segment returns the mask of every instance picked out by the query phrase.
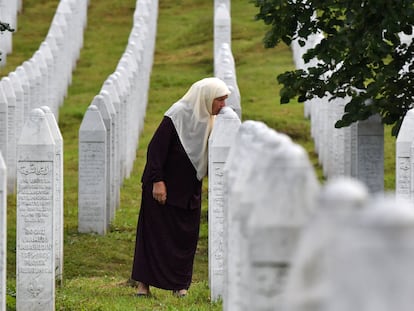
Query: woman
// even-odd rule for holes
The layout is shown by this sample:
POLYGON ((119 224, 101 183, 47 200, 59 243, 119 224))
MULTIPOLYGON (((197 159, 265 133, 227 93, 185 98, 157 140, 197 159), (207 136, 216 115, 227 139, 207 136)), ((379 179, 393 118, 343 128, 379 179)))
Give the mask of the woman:
POLYGON ((208 138, 212 128, 214 116, 225 106, 225 100, 231 92, 223 81, 217 78, 205 78, 194 83, 185 95, 168 109, 162 121, 149 144, 147 154, 147 161, 142 178, 142 199, 138 222, 135 252, 131 279, 138 281, 138 296, 149 296, 151 286, 173 291, 174 294, 181 297, 186 295, 191 282, 194 257, 198 240, 200 221, 202 180, 207 172, 208 155, 207 150, 208 138))

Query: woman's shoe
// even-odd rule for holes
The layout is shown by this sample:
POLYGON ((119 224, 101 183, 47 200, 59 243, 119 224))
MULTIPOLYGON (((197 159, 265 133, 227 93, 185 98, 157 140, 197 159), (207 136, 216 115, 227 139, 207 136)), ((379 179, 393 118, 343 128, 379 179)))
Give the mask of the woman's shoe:
POLYGON ((173 295, 180 298, 187 296, 188 291, 186 289, 182 289, 180 290, 173 290, 173 295))
POLYGON ((141 282, 138 282, 138 291, 136 295, 138 297, 149 297, 150 295, 149 285, 146 284, 141 282))

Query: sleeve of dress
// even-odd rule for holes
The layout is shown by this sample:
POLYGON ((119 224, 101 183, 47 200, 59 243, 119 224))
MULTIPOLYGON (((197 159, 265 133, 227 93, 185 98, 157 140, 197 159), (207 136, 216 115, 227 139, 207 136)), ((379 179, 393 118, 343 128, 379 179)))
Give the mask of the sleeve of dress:
POLYGON ((164 167, 166 162, 170 147, 170 143, 173 136, 174 130, 174 126, 170 118, 164 116, 164 117, 159 126, 155 132, 148 146, 147 155, 147 167, 150 181, 155 182, 164 180, 164 167))

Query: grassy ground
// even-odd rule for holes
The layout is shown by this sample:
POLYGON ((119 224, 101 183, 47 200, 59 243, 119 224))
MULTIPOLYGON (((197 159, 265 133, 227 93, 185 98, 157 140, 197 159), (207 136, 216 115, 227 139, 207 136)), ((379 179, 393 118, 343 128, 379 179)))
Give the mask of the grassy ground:
MULTIPOLYGON (((192 82, 212 74, 213 28, 213 1, 197 0, 160 0, 158 31, 148 108, 143 132, 140 138, 136 161, 130 178, 124 182, 121 192, 121 206, 108 234, 104 236, 77 233, 77 203, 78 131, 84 112, 108 75, 112 73, 125 47, 132 22, 135 0, 91 0, 88 15, 88 26, 85 33, 85 43, 65 102, 60 112, 59 123, 65 143, 65 194, 64 285, 57 289, 56 310, 123 310, 221 310, 221 302, 213 303, 209 301, 207 250, 207 181, 205 181, 201 232, 195 261, 194 280, 188 297, 184 299, 173 298, 170 292, 154 289, 152 299, 138 299, 134 297, 135 289, 128 284, 133 254, 137 218, 140 201, 140 178, 143 167, 147 144, 164 111, 184 93, 192 82)), ((232 47, 237 66, 237 76, 242 98, 243 119, 260 120, 281 132, 286 133, 307 149, 316 169, 320 173, 309 134, 309 121, 303 118, 303 106, 298 104, 279 105, 277 74, 293 68, 290 51, 283 45, 266 51, 261 44, 265 26, 253 20, 256 10, 249 0, 232 2, 232 47)), ((19 17, 19 28, 14 37, 14 53, 7 58, 8 66, 0 70, 0 75, 5 75, 31 56, 45 36, 59 0, 24 0, 24 12, 19 17)), ((7 299, 8 310, 15 310, 15 196, 8 195, 8 295, 7 299)), ((394 141, 386 134, 386 187, 392 189, 394 184, 394 141)))

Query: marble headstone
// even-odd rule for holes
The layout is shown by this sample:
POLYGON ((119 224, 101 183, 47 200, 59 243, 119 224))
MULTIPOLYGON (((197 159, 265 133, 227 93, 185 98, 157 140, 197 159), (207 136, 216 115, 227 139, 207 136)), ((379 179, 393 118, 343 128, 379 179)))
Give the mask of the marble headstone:
POLYGON ((338 232, 320 272, 327 280, 327 289, 325 297, 322 297, 320 307, 316 310, 327 311, 337 311, 360 310, 369 311, 388 310, 411 311, 414 304, 414 281, 412 277, 414 270, 412 263, 414 258, 414 213, 411 202, 381 195, 373 199, 361 215, 353 220, 351 225, 338 232))
POLYGON ((208 209, 209 217, 209 232, 208 236, 209 240, 209 281, 211 296, 211 300, 216 300, 220 297, 223 297, 224 285, 224 259, 225 253, 224 249, 225 245, 224 236, 224 175, 223 169, 231 146, 241 123, 240 119, 234 111, 228 107, 224 107, 217 116, 215 120, 213 129, 209 139, 209 197, 208 209))
POLYGON ((55 143, 44 113, 40 108, 32 110, 24 127, 18 144, 17 157, 17 196, 16 269, 16 292, 17 296, 16 303, 17 310, 25 310, 40 311, 55 310, 55 285, 54 218, 54 193, 55 143))
POLYGON ((16 146, 17 140, 16 107, 16 97, 9 77, 3 77, 0 82, 3 88, 4 93, 8 108, 8 125, 7 158, 6 162, 8 169, 8 193, 15 193, 16 183, 16 146))
POLYGON ((396 142, 396 193, 397 197, 411 200, 414 199, 413 193, 414 189, 413 176, 413 169, 412 167, 414 158, 411 150, 414 140, 414 110, 410 109, 405 116, 398 134, 396 142))
POLYGON ((103 95, 96 95, 91 104, 97 107, 101 115, 105 125, 107 136, 106 135, 107 147, 107 183, 107 217, 107 221, 109 224, 115 215, 115 206, 112 204, 114 201, 113 197, 115 193, 112 191, 113 187, 113 174, 114 176, 113 167, 113 160, 112 149, 113 139, 112 141, 113 133, 112 122, 111 115, 106 104, 103 95))
POLYGON ((242 123, 230 149, 227 160, 223 169, 224 175, 224 237, 225 245, 224 268, 225 274, 224 278, 225 284, 223 302, 223 310, 230 311, 234 309, 241 310, 243 301, 241 294, 244 286, 248 284, 243 284, 241 279, 242 261, 241 256, 246 251, 242 247, 245 243, 245 236, 242 232, 243 228, 242 220, 243 214, 247 212, 241 208, 240 200, 241 194, 245 191, 250 172, 255 169, 254 165, 258 160, 261 145, 260 136, 258 138, 256 133, 266 129, 266 125, 261 122, 247 120, 242 123))
POLYGON ((107 221, 107 210, 106 197, 107 185, 106 181, 107 175, 106 171, 107 165, 107 143, 106 138, 107 134, 104 122, 98 109, 95 105, 90 105, 83 118, 79 132, 79 171, 78 208, 78 231, 82 233, 96 233, 102 235, 106 234, 109 225, 107 221))
POLYGON ((55 242, 55 253, 56 275, 56 279, 62 281, 63 277, 63 254, 64 246, 63 248, 64 238, 64 196, 63 198, 64 190, 63 185, 64 185, 63 148, 63 138, 56 120, 52 111, 48 106, 43 106, 40 108, 44 111, 46 119, 50 128, 55 144, 55 165, 54 172, 55 176, 54 181, 54 208, 55 242))
POLYGON ((326 281, 325 276, 321 273, 324 262, 329 258, 335 235, 343 229, 355 217, 355 213, 360 212, 369 202, 369 195, 368 190, 364 184, 357 180, 349 177, 335 177, 327 181, 319 193, 318 206, 314 216, 304 227, 302 231, 298 246, 292 261, 292 267, 289 274, 283 299, 284 310, 291 311, 319 310, 320 306, 320 299, 326 295, 326 281))
POLYGON ((383 192, 384 188, 384 128, 379 115, 374 115, 364 121, 360 121, 357 123, 356 156, 356 176, 353 176, 365 183, 372 193, 383 192))
POLYGON ((245 221, 246 225, 247 255, 246 260, 242 260, 246 266, 242 275, 242 284, 249 284, 248 291, 243 295, 245 310, 276 310, 281 309, 286 280, 299 239, 302 227, 314 213, 319 186, 313 167, 310 162, 306 151, 300 146, 294 143, 284 135, 269 129, 261 134, 264 135, 259 161, 256 165, 256 169, 249 179, 248 189, 242 194, 241 203, 250 208, 245 221))
MULTIPOLYGON (((214 14, 214 56, 215 62, 218 58, 219 52, 222 43, 228 43, 231 47, 231 19, 229 9, 224 2, 215 7, 214 14)), ((216 64, 214 68, 217 68, 216 64)))

